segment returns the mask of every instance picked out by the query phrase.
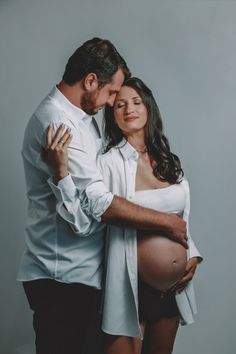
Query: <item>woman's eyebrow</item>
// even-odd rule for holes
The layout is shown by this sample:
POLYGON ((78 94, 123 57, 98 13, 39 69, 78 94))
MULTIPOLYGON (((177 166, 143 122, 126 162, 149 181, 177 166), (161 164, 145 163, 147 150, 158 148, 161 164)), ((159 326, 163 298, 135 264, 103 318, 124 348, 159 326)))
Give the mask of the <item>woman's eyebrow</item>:
MULTIPOLYGON (((118 101, 124 101, 127 99, 123 98, 119 98, 121 99, 116 99, 116 103, 118 101)), ((134 96, 134 97, 131 98, 134 99, 138 99, 136 98, 140 99, 142 98, 138 96, 134 96)))

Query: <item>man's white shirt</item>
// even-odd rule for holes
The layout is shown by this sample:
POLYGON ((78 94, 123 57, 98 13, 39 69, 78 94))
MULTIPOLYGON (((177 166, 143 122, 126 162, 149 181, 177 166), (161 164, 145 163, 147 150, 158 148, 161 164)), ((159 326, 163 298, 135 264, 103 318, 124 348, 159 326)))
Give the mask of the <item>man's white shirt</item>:
POLYGON ((96 158, 101 145, 101 140, 93 125, 92 118, 88 116, 79 108, 73 105, 55 86, 50 93, 41 103, 31 118, 26 128, 22 151, 25 173, 28 202, 26 229, 26 249, 23 255, 18 275, 18 280, 23 281, 45 278, 50 278, 67 283, 80 282, 97 288, 101 287, 103 252, 103 242, 104 226, 99 222, 102 215, 112 202, 113 196, 103 182, 103 178, 96 166, 96 158), (49 179, 51 175, 47 165, 43 161, 41 157, 42 146, 45 142, 45 133, 48 125, 52 124, 55 131, 63 123, 67 127, 71 128, 73 139, 69 149, 69 158, 70 172, 73 177, 73 182, 77 187, 72 191, 70 187, 62 196, 61 202, 56 187, 52 192, 49 179), (83 233, 74 233, 67 222, 60 215, 61 204, 72 198, 76 198, 80 222, 80 226, 83 233), (95 227, 91 227, 91 222, 88 215, 94 220, 95 227), (58 195, 58 201, 54 194, 58 195))

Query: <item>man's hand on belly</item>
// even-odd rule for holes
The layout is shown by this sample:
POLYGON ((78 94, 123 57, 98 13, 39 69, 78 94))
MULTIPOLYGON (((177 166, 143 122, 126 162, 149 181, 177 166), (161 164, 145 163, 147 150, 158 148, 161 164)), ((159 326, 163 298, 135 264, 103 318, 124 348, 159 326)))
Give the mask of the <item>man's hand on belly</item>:
POLYGON ((186 222, 177 215, 175 214, 166 214, 165 219, 166 217, 167 223, 167 237, 176 242, 181 244, 181 245, 187 249, 188 249, 187 236, 186 222))

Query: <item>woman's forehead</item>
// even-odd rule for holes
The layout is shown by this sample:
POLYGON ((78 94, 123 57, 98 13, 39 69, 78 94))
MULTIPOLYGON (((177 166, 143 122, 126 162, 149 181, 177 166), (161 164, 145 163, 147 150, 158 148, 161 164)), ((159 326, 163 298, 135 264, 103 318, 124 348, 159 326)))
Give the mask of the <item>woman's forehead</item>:
POLYGON ((123 85, 125 86, 122 86, 120 90, 116 96, 116 100, 122 99, 126 99, 131 98, 140 97, 140 96, 136 90, 134 88, 127 86, 123 85))

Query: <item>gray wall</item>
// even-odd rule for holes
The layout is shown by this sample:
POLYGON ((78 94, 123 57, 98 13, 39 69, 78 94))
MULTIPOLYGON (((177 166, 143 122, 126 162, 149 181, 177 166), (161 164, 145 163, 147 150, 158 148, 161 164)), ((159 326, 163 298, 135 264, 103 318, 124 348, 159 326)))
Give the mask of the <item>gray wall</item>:
POLYGON ((60 78, 68 57, 78 45, 93 36, 107 37, 112 41, 127 60, 133 73, 146 81, 155 92, 162 114, 167 134, 174 150, 182 158, 186 174, 191 182, 192 209, 191 222, 192 235, 206 258, 200 267, 195 281, 199 310, 195 325, 179 329, 174 354, 231 354, 236 351, 235 338, 235 245, 235 149, 236 39, 236 1, 203 1, 111 0, 0 0, 0 29, 1 57, 0 74, 1 79, 0 110, 1 127, 0 133, 1 171, 0 175, 1 197, 0 223, 1 227, 0 266, 2 276, 0 296, 0 354, 33 354, 33 333, 31 327, 31 316, 21 286, 15 282, 16 272, 24 245, 24 226, 26 214, 26 204, 24 178, 20 153, 24 128, 30 115, 43 97, 60 78))

